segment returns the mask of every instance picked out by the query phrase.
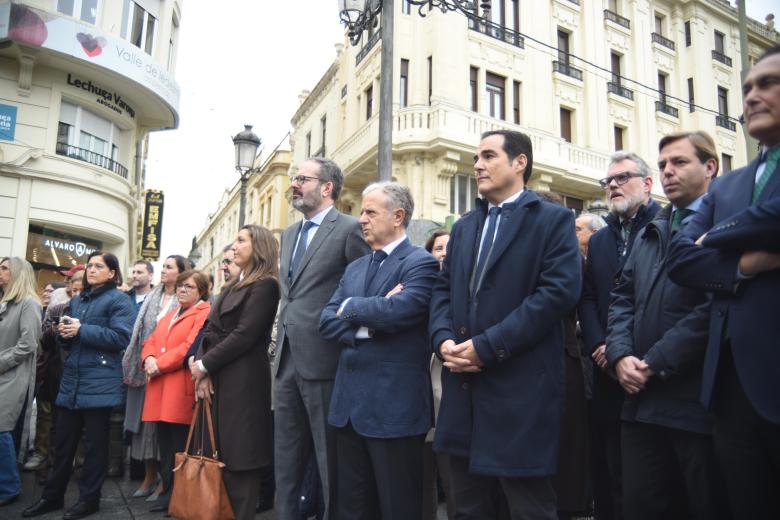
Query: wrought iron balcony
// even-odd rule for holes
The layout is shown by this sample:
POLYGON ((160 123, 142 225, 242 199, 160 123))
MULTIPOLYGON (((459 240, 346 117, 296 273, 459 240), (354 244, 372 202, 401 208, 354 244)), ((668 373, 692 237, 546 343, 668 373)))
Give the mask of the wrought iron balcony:
POLYGON ((655 111, 663 113, 675 118, 679 118, 679 113, 678 109, 669 105, 664 101, 655 101, 655 111))
POLYGON ((665 37, 658 33, 654 32, 651 35, 652 42, 657 43, 672 50, 675 50, 675 44, 672 40, 665 37))
POLYGON ((633 101, 633 91, 615 82, 608 82, 608 92, 613 93, 617 95, 628 99, 633 101))
POLYGON ((736 131, 736 123, 730 119, 727 115, 716 115, 715 118, 717 126, 727 129, 731 131, 736 131))
POLYGON ((561 61, 553 61, 553 71, 557 72, 575 79, 582 81, 583 77, 583 74, 581 70, 574 67, 567 63, 561 61))
POLYGON ((611 21, 617 24, 626 28, 626 29, 630 29, 630 20, 612 11, 605 9, 604 12, 604 19, 611 21))
POLYGON ((79 160, 98 166, 111 171, 125 179, 128 178, 128 169, 115 161, 109 158, 87 149, 80 148, 64 143, 56 143, 56 154, 79 160))
POLYGON ((712 50, 712 59, 713 59, 722 63, 730 67, 732 66, 732 59, 726 55, 716 50, 712 50))
POLYGON ((519 33, 511 29, 489 21, 485 19, 473 16, 469 16, 469 28, 473 30, 520 48, 524 48, 524 37, 519 33))
POLYGON ((369 38, 364 47, 360 50, 356 56, 356 66, 360 64, 362 61, 381 38, 381 32, 380 28, 377 28, 373 35, 369 38))

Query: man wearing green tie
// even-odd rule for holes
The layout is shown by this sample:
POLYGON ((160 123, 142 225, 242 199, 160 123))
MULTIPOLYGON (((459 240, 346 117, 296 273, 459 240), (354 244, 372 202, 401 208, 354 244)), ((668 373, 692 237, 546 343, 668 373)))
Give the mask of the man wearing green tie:
POLYGON ((780 154, 780 45, 765 52, 748 73, 743 84, 743 109, 748 133, 762 143, 761 155, 747 166, 714 181, 702 206, 675 238, 670 249, 669 275, 676 283, 713 294, 708 343, 703 369, 701 400, 704 405, 712 408, 714 420, 713 438, 717 456, 725 478, 732 515, 736 518, 780 518, 780 502, 776 495, 780 485, 780 329, 778 302, 780 291, 780 179, 777 160, 780 154))
POLYGON ((718 157, 713 138, 701 131, 670 134, 660 140, 658 162, 661 184, 670 202, 638 234, 617 286, 613 290, 609 312, 605 355, 626 395, 621 416, 621 448, 624 518, 630 520, 669 518, 728 519, 721 476, 715 458, 712 440, 712 416, 698 401, 704 355, 707 343, 711 295, 675 284, 667 277, 666 258, 671 238, 684 227, 702 203, 711 180, 718 174, 718 157))

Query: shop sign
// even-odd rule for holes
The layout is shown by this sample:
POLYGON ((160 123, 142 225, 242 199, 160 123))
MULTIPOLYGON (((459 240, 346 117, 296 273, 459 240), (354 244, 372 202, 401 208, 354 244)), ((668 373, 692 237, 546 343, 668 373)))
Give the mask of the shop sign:
POLYGON ((85 263, 91 253, 102 248, 101 242, 59 232, 31 226, 28 233, 27 246, 27 260, 32 262, 66 268, 85 263))
POLYGON ((125 110, 131 118, 135 118, 135 111, 119 93, 104 88, 94 83, 90 80, 83 80, 75 77, 68 73, 67 80, 68 85, 72 86, 98 96, 96 102, 109 108, 115 112, 122 115, 125 110))
POLYGON ((160 256, 160 248, 164 197, 163 192, 158 190, 147 190, 145 194, 145 204, 141 256, 147 259, 158 260, 160 256))
POLYGON ((14 140, 16 119, 17 115, 17 107, 3 104, 0 104, 0 139, 5 140, 12 141, 14 140))

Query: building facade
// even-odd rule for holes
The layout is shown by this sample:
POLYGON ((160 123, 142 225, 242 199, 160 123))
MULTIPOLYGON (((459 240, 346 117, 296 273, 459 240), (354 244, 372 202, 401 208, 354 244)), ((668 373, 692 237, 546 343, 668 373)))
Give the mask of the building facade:
MULTIPOLYGON (((245 224, 257 224, 270 229, 278 240, 291 219, 290 209, 287 201, 289 187, 290 151, 275 149, 263 162, 258 158, 247 185, 245 224)), ((215 279, 214 291, 216 295, 225 283, 220 271, 223 249, 232 244, 239 228, 240 181, 229 190, 225 190, 216 210, 209 215, 203 229, 194 237, 193 249, 190 253, 190 259, 196 262, 196 267, 211 274, 215 279)))
POLYGON ((12 255, 26 257, 37 270, 40 286, 50 280, 62 280, 57 271, 84 262, 90 251, 100 248, 115 253, 125 268, 138 256, 144 183, 144 166, 149 132, 178 127, 179 88, 174 78, 183 0, 31 0, 0 2, 0 256, 12 255))
MULTIPOLYGON (((482 132, 497 129, 521 130, 533 141, 533 173, 529 187, 538 190, 553 190, 563 195, 566 205, 578 212, 604 197, 597 181, 605 176, 611 152, 621 149, 636 151, 652 166, 656 163, 658 139, 669 132, 693 129, 707 130, 716 140, 724 171, 747 163, 745 139, 738 118, 741 112, 740 49, 736 10, 723 0, 613 0, 583 2, 579 0, 492 0, 491 9, 474 18, 456 12, 426 11, 424 17, 404 0, 395 1, 393 104, 393 179, 409 186, 416 200, 415 218, 444 223, 472 208, 477 193, 473 173, 473 156, 482 132)), ((346 170, 346 187, 339 204, 340 209, 355 214, 359 211, 361 190, 377 177, 380 47, 379 28, 364 34, 359 46, 337 46, 337 58, 319 82, 305 97, 292 121, 292 168, 313 154, 330 157, 346 170)), ((749 19, 748 37, 751 60, 780 39, 776 30, 749 19)), ((653 193, 659 200, 663 198, 657 175, 653 193)))

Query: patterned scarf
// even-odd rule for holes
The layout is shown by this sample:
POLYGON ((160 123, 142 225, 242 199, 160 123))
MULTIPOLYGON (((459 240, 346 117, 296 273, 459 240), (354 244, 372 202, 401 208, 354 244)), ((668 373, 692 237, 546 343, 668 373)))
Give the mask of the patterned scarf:
MULTIPOLYGON (((122 381, 130 387, 141 387, 145 385, 147 380, 146 375, 141 365, 141 351, 145 342, 157 326, 157 317, 160 313, 160 307, 165 286, 161 283, 156 286, 143 302, 136 319, 133 330, 131 340, 125 352, 122 362, 124 376, 122 381)), ((178 300, 174 294, 168 302, 165 314, 171 310, 179 306, 178 300)))

